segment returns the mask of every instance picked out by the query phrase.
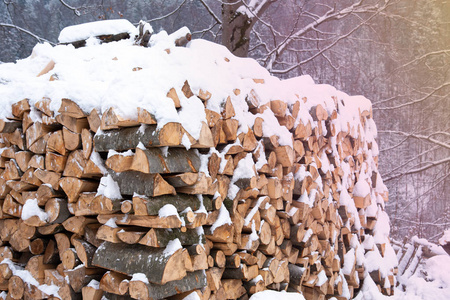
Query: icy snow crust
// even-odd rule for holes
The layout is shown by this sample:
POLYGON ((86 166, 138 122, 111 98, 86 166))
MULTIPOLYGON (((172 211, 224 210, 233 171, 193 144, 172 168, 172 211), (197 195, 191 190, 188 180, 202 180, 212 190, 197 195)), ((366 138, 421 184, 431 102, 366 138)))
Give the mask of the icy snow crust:
MULTIPOLYGON (((178 122, 195 139, 199 138, 203 123, 207 123, 204 107, 201 99, 196 96, 185 98, 182 88, 187 80, 194 95, 199 95, 200 90, 209 92, 211 97, 206 104, 207 109, 220 114, 228 97, 232 102, 239 125, 238 134, 252 128, 257 117, 263 118, 262 130, 265 137, 277 136, 280 146, 293 146, 293 135, 286 127, 279 124, 278 120, 269 108, 255 114, 251 113, 245 100, 252 90, 259 96, 259 106, 270 106, 270 100, 284 100, 288 106, 286 114, 290 115, 294 104, 300 103, 299 113, 295 119, 295 125, 310 123, 313 129, 319 126, 325 133, 327 129, 324 122, 315 121, 310 113, 310 109, 320 104, 330 116, 334 110, 338 112, 330 121, 337 132, 345 132, 363 142, 363 153, 365 157, 354 192, 365 196, 371 192, 372 203, 368 209, 372 217, 377 217, 374 238, 370 237, 361 245, 356 238, 345 260, 357 259, 357 264, 365 265, 369 286, 370 282, 369 270, 379 270, 385 277, 396 264, 396 259, 388 240, 389 220, 384 210, 384 200, 378 195, 387 191, 380 177, 376 178, 376 187, 372 188, 372 172, 377 170, 377 164, 374 159, 378 154, 376 126, 370 118, 363 127, 360 116, 361 112, 371 113, 371 102, 362 96, 349 96, 328 85, 315 84, 310 76, 304 76, 283 80, 272 76, 253 59, 235 57, 225 47, 203 40, 193 40, 184 47, 175 47, 172 38, 164 31, 153 35, 148 48, 133 45, 133 39, 102 44, 96 43, 87 43, 87 47, 76 49, 71 45, 60 45, 53 47, 48 44, 36 44, 31 56, 16 63, 0 64, 0 119, 11 117, 11 105, 27 97, 31 106, 44 97, 51 99, 51 109, 57 112, 64 97, 75 102, 88 114, 95 108, 100 115, 112 107, 122 118, 137 120, 137 107, 143 108, 153 115, 159 128, 170 122, 178 122), (175 89, 180 100, 181 108, 177 109, 167 94, 171 88, 175 89), (36 77, 52 60, 55 64, 51 72, 36 77), (386 252, 383 258, 374 243, 386 243, 386 252), (50 81, 51 76, 58 79, 50 81), (364 250, 371 250, 364 255, 364 250)), ((340 205, 345 205, 355 221, 355 229, 361 229, 359 216, 352 197, 348 191, 354 179, 350 164, 346 158, 342 163, 337 158, 333 166, 325 155, 319 158, 323 172, 331 171, 339 166, 344 174, 337 187, 340 194, 340 205)), ((239 162, 231 182, 227 197, 234 199, 238 191, 235 182, 242 178, 251 178, 259 168, 267 162, 263 149, 258 147, 259 160, 254 164, 251 153, 239 162)), ((61 31, 60 41, 71 41, 101 35, 102 31, 117 26, 112 33, 136 30, 128 24, 85 24, 85 28, 78 33, 69 28, 61 31)), ((114 199, 121 199, 119 188, 109 175, 102 178, 98 194, 114 199)), ((224 170, 226 162, 224 155, 232 146, 241 143, 237 139, 234 145, 228 145, 221 151, 211 148, 208 155, 201 155, 202 170, 208 177, 207 158, 214 152, 221 158, 220 170, 224 170)), ((222 206, 217 220, 210 230, 231 222, 229 212, 222 206)), ((314 190, 294 200, 313 206, 318 191, 314 190)), ((340 157, 336 137, 330 137, 331 156, 340 157)), ((32 209, 34 204, 30 201, 22 217, 26 218, 41 213, 32 209)), ((293 177, 300 181, 311 174, 301 167, 293 177)), ((159 212, 160 217, 179 214, 169 206, 159 212)), ((191 145, 186 134, 182 144, 188 149, 191 145)), ((175 241, 167 253, 178 248, 179 244, 175 241)), ((320 175, 316 182, 320 190, 323 186, 320 175)), ((344 279, 344 292, 349 290, 344 279)), ((352 271, 344 267, 344 274, 352 271)), ((133 153, 125 152, 120 155, 129 155, 133 153)), ((306 235, 313 234, 309 228, 306 235)), ((255 294, 251 299, 260 299, 255 294)), ((270 292, 265 292, 266 296, 271 297, 270 292)), ((252 233, 257 230, 252 225, 252 233)), ((291 297, 302 298, 298 294, 291 297)))

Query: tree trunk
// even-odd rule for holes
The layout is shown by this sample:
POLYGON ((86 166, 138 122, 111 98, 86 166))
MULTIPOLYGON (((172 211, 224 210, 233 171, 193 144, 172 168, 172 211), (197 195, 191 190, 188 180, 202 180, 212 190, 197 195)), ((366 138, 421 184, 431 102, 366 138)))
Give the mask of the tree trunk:
MULTIPOLYGON (((223 29, 222 34, 222 44, 228 48, 233 54, 239 57, 247 57, 250 43, 250 33, 257 19, 250 12, 256 10, 253 8, 246 8, 241 1, 236 2, 235 0, 224 0, 222 6, 222 25, 223 29), (247 14, 243 12, 247 10, 247 14), (242 11, 237 9, 242 8, 242 11)), ((258 9, 257 15, 260 16, 271 3, 278 0, 269 0, 260 7, 258 9)))

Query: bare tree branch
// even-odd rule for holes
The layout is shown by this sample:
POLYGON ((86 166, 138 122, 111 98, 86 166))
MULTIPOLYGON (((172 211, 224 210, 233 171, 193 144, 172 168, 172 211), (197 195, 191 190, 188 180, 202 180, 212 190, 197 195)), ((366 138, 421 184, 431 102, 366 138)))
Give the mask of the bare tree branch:
POLYGON ((213 11, 206 3, 204 0, 200 0, 201 4, 204 6, 207 11, 213 18, 217 23, 222 24, 222 22, 219 17, 217 17, 215 13, 213 11))
POLYGON ((387 182, 400 177, 407 175, 409 175, 422 172, 427 170, 433 167, 439 166, 450 162, 450 157, 448 157, 443 159, 435 161, 424 162, 425 166, 413 169, 394 175, 385 177, 382 181, 387 182))
POLYGON ((12 28, 18 30, 31 36, 40 42, 46 42, 52 45, 54 45, 56 44, 52 42, 39 36, 28 30, 23 28, 16 25, 3 23, 0 23, 0 27, 12 28))
MULTIPOLYGON (((445 82, 447 83, 442 84, 438 87, 434 88, 433 91, 427 94, 423 97, 418 99, 403 103, 398 105, 387 107, 375 107, 372 109, 377 110, 388 110, 397 109, 416 104, 424 101, 428 99, 441 90, 449 86, 450 86, 450 82, 445 82)), ((450 93, 449 93, 444 96, 446 97, 450 95, 450 93)))
POLYGON ((69 9, 73 11, 75 15, 79 17, 80 15, 81 17, 81 14, 78 8, 71 6, 68 4, 63 0, 59 0, 62 5, 69 9))
POLYGON ((450 144, 445 143, 435 139, 431 137, 437 134, 433 133, 427 136, 418 134, 404 132, 400 131, 386 130, 380 130, 379 133, 395 134, 402 135, 406 137, 412 137, 421 140, 425 140, 435 144, 444 148, 450 149, 450 144))
POLYGON ((171 12, 170 12, 167 14, 160 17, 159 17, 146 21, 150 23, 155 21, 159 21, 163 19, 167 18, 171 16, 181 9, 181 7, 185 4, 187 0, 184 0, 182 3, 171 12))
POLYGON ((365 24, 376 15, 378 14, 388 6, 389 2, 387 0, 382 7, 378 7, 378 5, 368 6, 361 6, 362 0, 354 4, 338 11, 332 8, 323 15, 296 32, 289 38, 280 43, 267 55, 268 59, 265 67, 274 74, 282 74, 287 73, 300 65, 310 61, 320 55, 325 51, 336 45, 337 42, 349 36, 364 24, 365 24), (366 13, 369 12, 375 13, 365 21, 359 24, 352 30, 340 38, 338 38, 335 42, 328 46, 318 53, 316 53, 311 57, 291 67, 284 70, 274 70, 274 65, 277 59, 294 39, 299 37, 321 24, 331 20, 340 19, 355 13, 366 13))

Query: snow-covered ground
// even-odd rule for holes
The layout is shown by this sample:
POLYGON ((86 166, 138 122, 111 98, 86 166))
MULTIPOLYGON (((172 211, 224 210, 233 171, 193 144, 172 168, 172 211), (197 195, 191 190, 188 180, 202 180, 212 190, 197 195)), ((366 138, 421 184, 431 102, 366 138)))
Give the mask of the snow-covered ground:
MULTIPOLYGON (((394 296, 385 296, 381 294, 375 284, 370 277, 366 278, 360 293, 358 293, 354 299, 361 300, 450 300, 450 255, 443 254, 434 256, 426 260, 410 278, 406 280, 405 290, 400 286, 395 289, 394 296)), ((249 300, 304 300, 303 296, 299 294, 281 292, 265 291, 253 295, 249 300)))
POLYGON ((370 277, 366 278, 361 292, 354 298, 360 300, 416 300, 446 300, 450 299, 450 256, 445 254, 446 255, 437 255, 428 259, 421 264, 416 272, 408 279, 404 283, 404 287, 400 286, 396 287, 394 296, 389 297, 381 295, 376 287, 370 277))

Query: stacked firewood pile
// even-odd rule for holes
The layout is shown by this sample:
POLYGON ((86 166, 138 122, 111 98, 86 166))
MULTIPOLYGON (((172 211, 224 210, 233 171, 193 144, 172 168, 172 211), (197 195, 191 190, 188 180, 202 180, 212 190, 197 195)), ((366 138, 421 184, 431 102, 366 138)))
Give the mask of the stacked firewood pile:
MULTIPOLYGON (((361 107, 351 123, 343 123, 339 111, 345 104, 335 97, 333 107, 318 104, 310 105, 308 98, 300 98, 293 104, 277 99, 263 104, 256 88, 247 93, 238 89, 224 101, 220 112, 208 109, 207 104, 214 92, 207 89, 191 89, 187 79, 181 89, 169 89, 167 96, 180 109, 180 99, 198 98, 204 103, 206 119, 196 139, 178 122, 157 123, 155 116, 145 109, 136 106, 136 119, 124 117, 115 109, 85 111, 74 101, 62 98, 59 110, 52 109, 52 100, 47 98, 36 101, 25 99, 13 104, 11 117, 0 121, 0 130, 2 139, 0 189, 0 289, 6 292, 6 299, 103 299, 160 299, 164 298, 179 299, 195 291, 201 299, 246 299, 254 293, 268 289, 303 293, 306 299, 350 299, 360 287, 365 276, 369 276, 386 295, 393 292, 394 281, 393 270, 387 273, 364 263, 364 255, 372 252, 384 257, 387 244, 373 238, 382 207, 388 196, 377 170, 376 141, 367 137, 374 126, 371 109, 361 107), (248 114, 255 116, 244 130, 232 100, 238 97, 245 99, 248 114), (285 131, 275 134, 267 114, 285 131)), ((252 79, 255 86, 264 85, 264 79, 252 79)))

